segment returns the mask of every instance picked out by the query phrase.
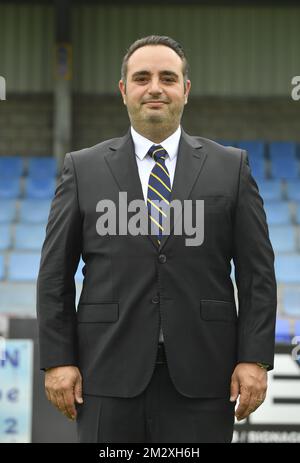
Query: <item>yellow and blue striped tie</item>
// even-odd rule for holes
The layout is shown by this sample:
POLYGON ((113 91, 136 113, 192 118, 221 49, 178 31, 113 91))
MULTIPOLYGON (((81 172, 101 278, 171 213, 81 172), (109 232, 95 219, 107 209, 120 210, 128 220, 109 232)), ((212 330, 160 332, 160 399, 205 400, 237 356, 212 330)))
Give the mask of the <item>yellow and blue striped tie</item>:
POLYGON ((167 218, 167 212, 171 198, 171 189, 170 176, 167 168, 165 164, 165 160, 168 154, 166 150, 161 145, 152 145, 148 152, 149 155, 155 160, 155 164, 151 172, 149 177, 147 197, 147 203, 149 215, 151 222, 151 228, 157 237, 158 245, 160 245, 161 240, 164 230, 163 221, 166 216, 167 218))

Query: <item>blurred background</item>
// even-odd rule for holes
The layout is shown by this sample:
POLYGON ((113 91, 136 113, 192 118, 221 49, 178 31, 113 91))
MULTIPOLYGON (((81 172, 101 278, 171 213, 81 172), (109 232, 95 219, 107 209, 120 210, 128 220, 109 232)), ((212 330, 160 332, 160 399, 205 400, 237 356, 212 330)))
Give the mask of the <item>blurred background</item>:
MULTIPOLYGON (((278 285, 278 319, 276 329, 276 350, 275 369, 269 373, 269 393, 265 404, 252 416, 235 427, 234 442, 300 442, 300 139, 300 100, 292 99, 292 78, 300 74, 300 9, 294 1, 276 2, 277 7, 266 1, 231 2, 203 1, 144 2, 92 1, 0 1, 0 77, 0 149, 0 335, 0 442, 76 442, 75 427, 49 405, 44 395, 42 374, 39 370, 35 313, 36 279, 49 209, 65 153, 98 143, 106 139, 125 134, 129 126, 127 113, 118 91, 121 61, 129 45, 138 38, 151 34, 170 35, 183 45, 191 68, 192 89, 182 125, 189 134, 210 138, 224 144, 247 149, 252 172, 264 201, 272 244, 276 255, 276 274, 278 285)), ((81 262, 76 275, 77 299, 82 285, 81 262)))

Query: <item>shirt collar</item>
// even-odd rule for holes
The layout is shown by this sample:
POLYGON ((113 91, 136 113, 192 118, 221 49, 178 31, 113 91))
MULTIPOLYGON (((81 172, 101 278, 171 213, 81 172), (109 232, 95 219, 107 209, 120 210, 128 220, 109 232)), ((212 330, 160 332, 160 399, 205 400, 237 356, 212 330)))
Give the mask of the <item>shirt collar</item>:
MULTIPOLYGON (((140 134, 131 126, 131 133, 135 149, 135 152, 141 161, 144 159, 150 148, 154 143, 140 134)), ((181 134, 181 126, 179 125, 175 132, 159 144, 168 152, 171 161, 174 159, 178 152, 178 148, 181 134)))

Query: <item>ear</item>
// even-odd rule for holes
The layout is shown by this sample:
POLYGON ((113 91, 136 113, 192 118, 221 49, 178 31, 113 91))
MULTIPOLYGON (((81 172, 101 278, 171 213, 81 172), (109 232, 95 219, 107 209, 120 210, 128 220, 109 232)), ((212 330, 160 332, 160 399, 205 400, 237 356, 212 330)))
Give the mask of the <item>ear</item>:
POLYGON ((187 104, 188 100, 189 92, 190 94, 191 85, 191 81, 189 80, 186 81, 185 90, 185 104, 187 104))
POLYGON ((124 80, 120 80, 119 83, 119 87, 123 100, 124 105, 126 105, 126 84, 122 81, 124 80))

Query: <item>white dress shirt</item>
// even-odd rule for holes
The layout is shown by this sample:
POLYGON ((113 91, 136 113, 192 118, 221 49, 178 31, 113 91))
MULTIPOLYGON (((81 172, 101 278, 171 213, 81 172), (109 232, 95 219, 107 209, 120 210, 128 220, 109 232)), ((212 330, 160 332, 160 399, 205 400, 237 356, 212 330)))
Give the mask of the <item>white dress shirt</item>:
MULTIPOLYGON (((146 138, 140 134, 131 126, 131 133, 133 140, 135 151, 140 180, 142 187, 145 202, 147 207, 147 196, 149 177, 155 163, 154 159, 146 155, 153 144, 157 144, 146 138)), ((179 126, 175 132, 166 139, 159 143, 167 152, 168 156, 166 157, 165 164, 168 170, 170 177, 171 188, 172 188, 176 165, 178 150, 181 133, 181 127, 179 126)), ((160 327, 159 342, 164 342, 162 330, 160 327)))
MULTIPOLYGON (((136 159, 145 202, 147 207, 147 194, 149 178, 151 171, 155 164, 154 159, 147 155, 148 152, 151 146, 158 144, 151 141, 141 135, 131 126, 131 133, 135 149, 136 159)), ((172 188, 177 158, 179 142, 181 134, 181 128, 180 125, 173 134, 159 144, 167 151, 168 155, 165 161, 165 164, 168 170, 170 177, 171 188, 172 188)))

